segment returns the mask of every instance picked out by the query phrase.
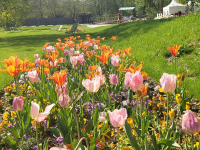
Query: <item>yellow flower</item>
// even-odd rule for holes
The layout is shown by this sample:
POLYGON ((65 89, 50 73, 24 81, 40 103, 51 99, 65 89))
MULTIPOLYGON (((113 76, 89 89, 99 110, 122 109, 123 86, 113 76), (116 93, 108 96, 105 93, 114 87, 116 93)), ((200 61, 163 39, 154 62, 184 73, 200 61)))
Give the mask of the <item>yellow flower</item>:
POLYGON ((163 89, 160 87, 158 87, 159 92, 164 93, 163 89))
POLYGON ((156 138, 159 138, 161 136, 159 135, 161 134, 157 133, 155 134, 156 138))
POLYGON ((163 122, 161 123, 163 127, 166 127, 167 123, 166 125, 166 122, 163 122))
POLYGON ((132 133, 135 137, 137 135, 135 130, 132 130, 132 133))
POLYGON ((170 110, 169 113, 170 118, 173 118, 175 114, 176 113, 172 110, 170 110))
POLYGON ((182 100, 182 97, 181 99, 180 94, 176 94, 176 100, 178 104, 180 104, 182 100))
POLYGON ((111 145, 111 148, 113 148, 115 147, 115 144, 111 143, 110 147, 111 145))
POLYGON ((11 110, 11 108, 9 107, 7 107, 6 110, 11 110))
POLYGON ((84 124, 86 124, 87 119, 85 118, 83 118, 84 124))
POLYGON ((157 105, 158 109, 159 107, 160 109, 163 104, 162 103, 158 103, 157 105))
POLYGON ((3 119, 5 120, 9 120, 8 119, 10 116, 9 112, 5 112, 3 115, 3 119))
POLYGON ((119 139, 119 140, 123 140, 123 139, 122 135, 119 139))
POLYGON ((133 127, 133 122, 132 118, 127 118, 127 121, 130 125, 132 129, 133 127))
POLYGON ((194 134, 194 136, 198 136, 200 134, 198 132, 194 134))
POLYGON ((186 102, 186 110, 190 110, 191 104, 192 103, 186 102))
POLYGON ((161 95, 159 95, 159 100, 162 101, 163 101, 163 96, 161 95))
POLYGON ((153 106, 155 104, 151 101, 149 101, 149 106, 153 106))
POLYGON ((145 112, 143 112, 142 115, 143 116, 147 113, 145 112))
POLYGON ((167 101, 165 101, 167 100, 163 101, 164 105, 167 105, 167 101))
POLYGON ((16 116, 16 112, 15 111, 11 111, 11 117, 12 117, 16 116))
POLYGON ((178 73, 177 76, 177 80, 181 79, 181 77, 178 73))
POLYGON ((167 112, 163 112, 165 111, 162 112, 164 116, 167 116, 167 112))
POLYGON ((156 99, 154 95, 152 98, 153 101, 156 101, 156 99))

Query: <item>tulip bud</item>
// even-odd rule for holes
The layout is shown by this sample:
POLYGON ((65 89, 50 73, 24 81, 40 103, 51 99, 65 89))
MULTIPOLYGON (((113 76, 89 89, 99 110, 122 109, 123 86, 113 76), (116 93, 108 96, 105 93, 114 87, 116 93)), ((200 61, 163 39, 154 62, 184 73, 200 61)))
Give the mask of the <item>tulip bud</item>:
POLYGON ((29 79, 32 83, 37 82, 38 82, 39 78, 38 80, 38 75, 36 70, 32 71, 29 71, 28 74, 29 79))
POLYGON ((161 76, 160 82, 162 86, 163 91, 166 92, 174 92, 176 87, 176 84, 177 76, 172 74, 172 75, 165 73, 163 73, 162 78, 161 76))
POLYGON ((200 127, 200 124, 198 119, 195 113, 189 110, 188 109, 184 115, 183 114, 182 121, 182 128, 184 132, 190 134, 194 134, 198 132, 200 127))
POLYGON ((116 74, 111 74, 110 77, 110 84, 112 85, 116 85, 118 82, 118 78, 116 74))
POLYGON ((16 97, 15 97, 13 101, 13 109, 16 111, 21 111, 24 107, 24 101, 22 97, 20 96, 16 97))

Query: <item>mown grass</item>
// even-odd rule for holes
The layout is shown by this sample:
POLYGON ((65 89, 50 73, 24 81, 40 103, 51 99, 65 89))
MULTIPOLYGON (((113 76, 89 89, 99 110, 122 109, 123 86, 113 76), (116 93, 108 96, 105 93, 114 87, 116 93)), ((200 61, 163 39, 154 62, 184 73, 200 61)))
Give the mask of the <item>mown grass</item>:
MULTIPOLYGON (((200 95, 199 91, 200 87, 200 71, 199 67, 200 63, 199 59, 200 55, 200 27, 200 14, 195 15, 190 15, 177 18, 161 20, 139 21, 95 28, 89 28, 82 26, 85 32, 76 34, 73 36, 80 35, 83 40, 86 34, 90 34, 94 39, 96 36, 107 37, 100 43, 114 46, 114 49, 122 49, 132 47, 132 55, 139 64, 142 59, 144 62, 144 69, 149 75, 149 77, 154 78, 158 83, 163 72, 171 74, 175 74, 175 67, 174 61, 170 55, 170 53, 167 49, 168 46, 172 46, 175 44, 182 45, 180 58, 178 58, 177 71, 180 74, 185 73, 186 77, 184 83, 186 85, 186 89, 198 99, 200 99, 200 95), (117 36, 117 41, 113 42, 109 39, 113 36, 117 36)), ((72 26, 63 26, 62 32, 50 31, 52 27, 46 26, 48 27, 33 27, 21 28, 22 31, 16 32, 0 32, 0 60, 5 59, 12 55, 20 54, 20 58, 23 59, 27 57, 34 61, 33 55, 34 53, 42 54, 42 47, 44 43, 49 42, 53 45, 56 43, 56 39, 59 38, 63 39, 68 36, 64 32, 66 28, 70 27, 72 26), (35 31, 28 31, 32 29, 38 29, 35 31)), ((6 73, 0 72, 1 79, 0 82, 0 89, 3 89, 12 79, 6 73)), ((0 63, 0 68, 2 68, 4 64, 0 63)))

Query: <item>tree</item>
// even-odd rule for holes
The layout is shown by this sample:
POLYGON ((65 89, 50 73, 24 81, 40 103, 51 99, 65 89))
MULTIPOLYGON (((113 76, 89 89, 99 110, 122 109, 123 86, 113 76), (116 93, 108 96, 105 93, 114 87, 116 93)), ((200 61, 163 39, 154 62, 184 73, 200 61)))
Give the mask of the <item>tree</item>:
POLYGON ((0 25, 4 27, 8 30, 9 30, 10 25, 12 25, 19 26, 23 20, 27 18, 27 16, 29 9, 29 0, 0 0, 0 25))

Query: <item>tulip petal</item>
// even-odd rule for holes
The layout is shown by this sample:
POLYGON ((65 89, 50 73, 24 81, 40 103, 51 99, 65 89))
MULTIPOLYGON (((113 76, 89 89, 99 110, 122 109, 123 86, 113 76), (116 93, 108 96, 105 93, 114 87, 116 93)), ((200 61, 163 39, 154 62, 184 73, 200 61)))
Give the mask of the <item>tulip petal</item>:
POLYGON ((32 119, 36 119, 39 113, 40 106, 36 103, 35 102, 31 102, 31 117, 32 119))

